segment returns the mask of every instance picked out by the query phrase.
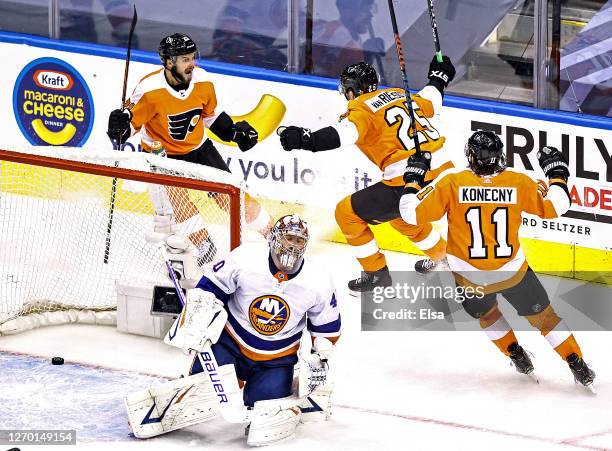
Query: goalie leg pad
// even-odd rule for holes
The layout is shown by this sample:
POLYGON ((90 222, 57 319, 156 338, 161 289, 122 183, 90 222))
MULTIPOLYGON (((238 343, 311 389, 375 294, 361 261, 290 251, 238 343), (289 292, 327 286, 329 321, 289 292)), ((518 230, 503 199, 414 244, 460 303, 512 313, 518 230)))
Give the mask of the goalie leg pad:
POLYGON ((190 376, 159 385, 128 395, 125 400, 130 425, 135 436, 142 439, 153 437, 175 430, 207 421, 215 417, 218 411, 218 405, 214 391, 208 381, 206 374, 201 374, 190 376))
POLYGON ((247 444, 250 446, 262 446, 276 443, 294 436, 296 428, 300 421, 301 413, 299 408, 295 403, 295 398, 283 398, 256 402, 252 413, 253 417, 248 429, 247 444), (290 401, 290 406, 287 406, 287 401, 290 401))
POLYGON ((149 184, 148 189, 152 204, 154 206, 156 215, 165 216, 173 216, 173 208, 169 198, 167 190, 165 186, 153 184, 149 184))
POLYGON ((333 387, 333 383, 329 383, 318 387, 307 396, 301 399, 299 406, 301 413, 301 423, 315 422, 328 420, 331 415, 331 406, 333 387))

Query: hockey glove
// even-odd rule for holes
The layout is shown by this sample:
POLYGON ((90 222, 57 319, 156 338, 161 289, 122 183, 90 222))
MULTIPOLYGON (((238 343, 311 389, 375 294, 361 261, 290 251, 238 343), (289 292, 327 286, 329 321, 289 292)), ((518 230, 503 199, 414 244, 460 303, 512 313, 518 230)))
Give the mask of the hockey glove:
POLYGON ((428 78, 430 83, 437 87, 441 90, 447 87, 450 82, 455 78, 456 70, 449 57, 444 55, 442 58, 442 62, 438 62, 437 58, 435 55, 429 65, 428 78))
POLYGON ((426 172, 431 168, 431 154, 428 152, 422 152, 419 154, 415 153, 409 157, 403 179, 406 185, 420 190, 424 183, 424 179, 426 172))
POLYGON ((300 368, 299 385, 299 396, 309 394, 318 387, 325 385, 329 382, 329 363, 333 353, 334 347, 329 339, 321 337, 316 337, 310 354, 303 357, 300 368))
POLYGON ((289 126, 287 127, 278 127, 277 133, 280 137, 280 141, 282 146, 285 151, 290 151, 296 149, 314 150, 314 140, 310 129, 303 128, 295 126, 289 126))
POLYGON ((258 133, 248 122, 244 121, 240 121, 235 124, 234 131, 234 135, 232 139, 238 146, 242 152, 246 151, 250 149, 256 145, 258 140, 258 133))
POLYGON ((131 112, 125 108, 125 110, 115 109, 110 113, 109 117, 107 134, 111 140, 116 140, 124 142, 130 137, 131 133, 130 120, 131 122, 131 112))
POLYGON ((551 147, 543 147, 537 154, 538 161, 545 175, 550 179, 561 179, 565 181, 568 179, 570 174, 568 164, 564 156, 557 148, 551 147))

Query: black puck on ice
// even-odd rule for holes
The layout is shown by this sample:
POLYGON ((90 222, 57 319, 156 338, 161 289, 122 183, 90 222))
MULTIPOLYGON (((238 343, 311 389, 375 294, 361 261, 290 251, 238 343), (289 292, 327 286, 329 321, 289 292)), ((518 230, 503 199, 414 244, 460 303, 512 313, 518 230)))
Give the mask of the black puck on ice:
POLYGON ((54 357, 51 359, 51 363, 54 365, 63 365, 64 363, 64 359, 61 357, 54 357))

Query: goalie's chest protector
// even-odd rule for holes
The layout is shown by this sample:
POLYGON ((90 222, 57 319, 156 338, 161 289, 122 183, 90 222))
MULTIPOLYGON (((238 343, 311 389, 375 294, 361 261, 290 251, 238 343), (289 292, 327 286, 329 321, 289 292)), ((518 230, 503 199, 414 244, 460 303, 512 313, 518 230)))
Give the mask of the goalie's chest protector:
POLYGON ((229 314, 226 330, 237 343, 246 356, 255 360, 267 360, 295 353, 298 349, 302 333, 307 323, 306 315, 309 310, 320 311, 321 303, 333 296, 333 288, 326 286, 317 271, 305 261, 297 275, 288 276, 282 273, 272 274, 267 254, 253 258, 229 261, 227 263, 235 267, 213 273, 216 278, 223 277, 224 273, 232 279, 235 289, 227 304, 229 314))

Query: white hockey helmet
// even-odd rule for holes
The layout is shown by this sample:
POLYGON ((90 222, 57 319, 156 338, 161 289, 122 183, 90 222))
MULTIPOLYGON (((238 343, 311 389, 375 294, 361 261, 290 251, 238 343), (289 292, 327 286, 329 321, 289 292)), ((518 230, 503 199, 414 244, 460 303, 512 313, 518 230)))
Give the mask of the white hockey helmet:
POLYGON ((299 268, 309 239, 309 234, 307 224, 296 214, 282 216, 274 225, 268 237, 271 254, 274 262, 278 269, 284 272, 290 273, 299 268))

